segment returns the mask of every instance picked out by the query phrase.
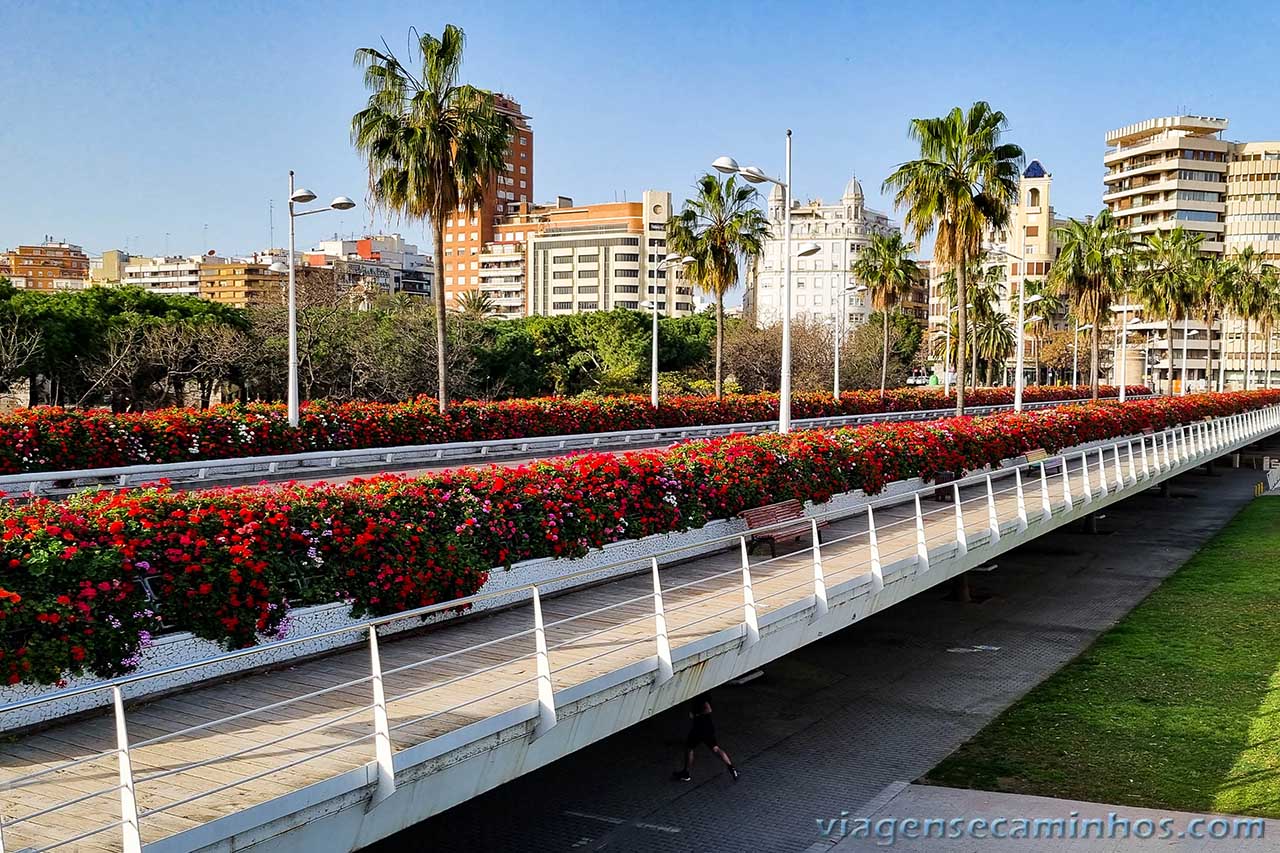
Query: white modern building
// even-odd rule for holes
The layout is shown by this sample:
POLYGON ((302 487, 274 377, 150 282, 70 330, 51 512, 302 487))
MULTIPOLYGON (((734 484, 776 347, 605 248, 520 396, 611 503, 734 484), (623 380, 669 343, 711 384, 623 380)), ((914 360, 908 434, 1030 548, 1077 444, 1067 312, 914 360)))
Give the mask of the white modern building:
POLYGON ((124 267, 120 284, 128 286, 137 286, 151 292, 163 295, 183 295, 195 297, 200 296, 200 272, 202 264, 225 263, 226 259, 216 255, 139 257, 132 257, 124 267))
POLYGON ((316 247, 304 253, 303 260, 307 266, 334 268, 337 273, 339 288, 345 290, 354 289, 374 293, 426 296, 430 293, 434 272, 434 265, 431 257, 419 252, 417 246, 406 242, 400 234, 379 234, 350 239, 336 238, 319 242, 316 247))
MULTIPOLYGON (((806 316, 820 322, 834 322, 843 298, 846 309, 845 323, 849 327, 863 323, 872 310, 869 295, 847 292, 857 284, 849 270, 861 248, 869 243, 872 235, 899 230, 886 214, 866 207, 862 186, 855 175, 849 180, 838 203, 826 204, 820 199, 793 204, 791 213, 792 239, 792 277, 791 308, 793 317, 806 316), (800 257, 797 253, 802 243, 817 242, 821 251, 809 257, 800 257)), ((744 300, 744 311, 750 316, 753 311, 758 324, 767 325, 781 319, 784 284, 784 207, 781 187, 775 185, 767 203, 771 235, 749 281, 744 300)))

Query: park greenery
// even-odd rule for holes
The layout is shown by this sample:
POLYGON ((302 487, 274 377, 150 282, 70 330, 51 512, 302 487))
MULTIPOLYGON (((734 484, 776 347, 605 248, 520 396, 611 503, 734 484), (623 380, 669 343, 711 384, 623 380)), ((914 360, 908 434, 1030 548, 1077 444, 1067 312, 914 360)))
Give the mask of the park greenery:
POLYGON ((926 781, 937 784, 1149 808, 1280 817, 1280 779, 1274 771, 1280 756, 1280 697, 1276 669, 1280 653, 1280 624, 1273 616, 1280 599, 1280 500, 1264 498, 1254 501, 1155 592, 1075 660, 1031 692, 931 772, 926 781))
MULTIPOLYGON (((203 408, 218 402, 278 401, 284 398, 287 369, 287 324, 283 308, 234 309, 193 298, 152 295, 134 288, 101 288, 50 294, 20 291, 0 282, 0 392, 25 388, 25 402, 83 408, 105 406, 119 412, 187 405, 203 408)), ((643 311, 618 310, 501 321, 471 310, 453 313, 448 324, 447 375, 453 397, 477 399, 647 392, 650 377, 651 317, 643 311)), ((298 328, 301 394, 307 400, 396 402, 436 392, 436 315, 432 306, 414 298, 382 298, 357 311, 335 289, 327 270, 309 270, 301 278, 298 328)), ((707 394, 713 391, 716 316, 708 313, 659 320, 658 343, 663 394, 707 394)), ((758 329, 735 318, 725 319, 725 367, 730 390, 749 393, 776 391, 781 361, 780 327, 758 329)), ((794 326, 797 392, 831 388, 833 341, 830 326, 800 320, 794 326)), ((850 390, 878 386, 881 354, 879 318, 846 332, 841 351, 842 387, 850 390)), ((896 312, 890 316, 889 386, 903 386, 918 358, 923 332, 915 319, 896 312)))

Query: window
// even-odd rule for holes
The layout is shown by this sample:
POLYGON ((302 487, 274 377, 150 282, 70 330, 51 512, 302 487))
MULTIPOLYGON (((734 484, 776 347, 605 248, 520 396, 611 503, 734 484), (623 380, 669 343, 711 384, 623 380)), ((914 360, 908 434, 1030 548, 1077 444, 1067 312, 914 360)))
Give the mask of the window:
POLYGON ((1217 203, 1222 201, 1222 196, 1218 193, 1204 191, 1186 190, 1179 190, 1176 197, 1180 200, 1211 202, 1217 203))
POLYGON ((552 277, 555 279, 569 279, 573 277, 573 274, 571 270, 557 270, 553 272, 552 277))
POLYGON ((578 257, 578 263, 598 263, 598 255, 594 254, 580 254, 578 257))
POLYGON ((639 255, 635 253, 619 253, 614 256, 615 261, 624 262, 635 262, 639 260, 639 255))
POLYGON ((599 306, 598 301, 591 301, 589 302, 582 302, 578 303, 578 310, 597 310, 599 306))
POLYGON ((519 137, 519 144, 524 145, 528 145, 528 138, 523 135, 519 137))
POLYGON ((559 255, 552 258, 553 263, 572 263, 572 255, 559 255))
POLYGON ((573 290, 572 286, 556 286, 552 288, 553 295, 571 295, 573 290))
POLYGON ((1039 230, 1038 226, 1026 226, 1026 237, 1033 237, 1038 236, 1038 232, 1039 230))
POLYGON ((527 167, 522 165, 521 167, 520 165, 520 174, 523 175, 527 175, 527 167))
POLYGON ((1183 169, 1178 172, 1179 179, 1191 181, 1212 182, 1217 183, 1222 182, 1224 177, 1222 173, 1197 170, 1189 170, 1183 169))
POLYGON ((552 305, 553 310, 570 310, 572 307, 572 302, 568 301, 562 302, 553 302, 552 305))
POLYGON ((520 155, 520 159, 527 159, 527 152, 521 150, 520 155))
POLYGON ((1188 221, 1214 222, 1218 221, 1219 216, 1216 212, 1179 210, 1174 213, 1174 219, 1188 221))
POLYGON ((1028 194, 1028 207, 1040 207, 1040 192, 1038 188, 1032 188, 1028 194))
POLYGON ((527 189, 527 183, 524 179, 519 182, 520 184, 520 188, 523 189, 527 189))
POLYGON ((624 285, 618 285, 614 288, 616 292, 620 293, 639 294, 639 284, 626 284, 624 285))
POLYGON ((577 272, 577 278, 594 278, 598 277, 598 270, 594 269, 579 269, 577 272))
POLYGON ((618 278, 639 278, 639 271, 635 269, 615 269, 613 272, 614 276, 618 278))

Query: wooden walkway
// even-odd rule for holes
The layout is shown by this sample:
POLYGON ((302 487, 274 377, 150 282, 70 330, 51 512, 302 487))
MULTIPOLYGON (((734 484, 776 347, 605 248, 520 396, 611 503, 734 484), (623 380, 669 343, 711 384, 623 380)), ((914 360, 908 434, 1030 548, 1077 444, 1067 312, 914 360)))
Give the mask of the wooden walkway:
MULTIPOLYGON (((369 763, 374 755, 368 649, 361 648, 131 706, 126 713, 143 842, 153 841, 369 763)), ((535 699, 535 669, 531 606, 524 605, 380 643, 393 747, 404 748, 535 699)), ((58 725, 5 744, 0 754, 0 813, 4 818, 4 850, 43 849, 120 820, 113 718, 108 715, 58 725), (80 758, 84 763, 10 787, 19 778, 80 758), (93 794, 82 801, 13 825, 14 821, 71 799, 93 794)), ((554 686, 559 690, 655 654, 651 575, 643 573, 542 600, 554 686)), ((743 622, 739 552, 736 548, 663 569, 664 604, 672 649, 743 622)), ((752 558, 753 589, 759 615, 812 596, 812 555, 807 541, 775 559, 752 558)), ((823 561, 827 588, 871 570, 865 511, 824 530, 823 561)), ((878 546, 885 567, 917 553, 913 502, 875 509, 878 546)), ((932 549, 955 542, 956 523, 953 505, 924 500, 926 538, 932 549)), ((989 528, 985 485, 963 491, 964 526, 971 540, 989 528)), ((61 850, 119 851, 119 827, 55 848, 61 850)), ((1013 477, 996 479, 998 516, 1003 523, 1018 517, 1013 477)), ((1039 473, 1024 483, 1028 511, 1034 520, 1041 512, 1039 473)), ((1060 475, 1052 475, 1049 490, 1055 510, 1064 505, 1060 475)), ((1076 457, 1070 469, 1072 491, 1079 502, 1083 487, 1076 457)))

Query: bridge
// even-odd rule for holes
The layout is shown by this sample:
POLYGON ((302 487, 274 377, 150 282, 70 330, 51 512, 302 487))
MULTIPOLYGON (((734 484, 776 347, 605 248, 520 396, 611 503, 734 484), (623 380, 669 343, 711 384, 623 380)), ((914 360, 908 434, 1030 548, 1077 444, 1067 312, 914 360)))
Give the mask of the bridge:
POLYGON ((895 484, 882 495, 813 507, 807 540, 775 558, 753 557, 743 531, 646 554, 619 549, 614 579, 599 584, 600 567, 328 631, 346 650, 156 697, 153 687, 182 672, 218 672, 231 661, 275 654, 315 637, 261 646, 0 707, 0 720, 92 692, 110 696, 110 713, 69 719, 14 737, 0 759, 1 850, 294 851, 358 849, 947 580, 1063 525, 1086 518, 1109 505, 1280 432, 1280 406, 1077 447, 1046 460, 1016 459, 939 488, 916 480, 895 484), (390 637, 410 617, 445 617, 468 605, 476 611, 502 595, 520 599, 508 606, 390 637))

